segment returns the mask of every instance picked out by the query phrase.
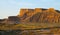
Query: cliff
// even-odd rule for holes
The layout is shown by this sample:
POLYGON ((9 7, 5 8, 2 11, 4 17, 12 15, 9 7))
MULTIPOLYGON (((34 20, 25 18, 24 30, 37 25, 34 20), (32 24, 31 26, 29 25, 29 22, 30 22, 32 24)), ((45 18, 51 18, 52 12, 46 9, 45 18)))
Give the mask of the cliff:
POLYGON ((6 19, 0 19, 0 34, 3 35, 59 35, 60 33, 60 11, 58 10, 56 10, 52 8, 46 9, 40 8, 36 8, 34 9, 21 9, 19 14, 16 16, 10 16, 6 19))
POLYGON ((34 9, 21 9, 18 15, 16 16, 10 16, 6 19, 2 19, 1 18, 0 23, 2 23, 15 24, 21 23, 24 22, 25 23, 26 22, 30 22, 35 23, 33 22, 38 23, 60 23, 60 11, 58 10, 56 10, 53 8, 46 9, 42 8, 36 8, 34 9))
POLYGON ((60 21, 60 12, 59 14, 60 11, 56 10, 53 8, 46 9, 40 8, 37 8, 33 9, 22 9, 20 10, 20 14, 17 16, 20 17, 22 22, 24 21, 25 22, 36 22, 49 23, 59 23, 60 21))

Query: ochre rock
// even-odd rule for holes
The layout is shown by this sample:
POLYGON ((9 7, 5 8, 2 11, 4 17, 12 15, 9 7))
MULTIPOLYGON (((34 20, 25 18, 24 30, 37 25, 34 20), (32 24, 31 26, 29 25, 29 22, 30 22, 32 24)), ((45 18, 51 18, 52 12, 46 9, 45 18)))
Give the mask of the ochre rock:
POLYGON ((60 11, 56 10, 53 8, 46 9, 40 8, 37 8, 33 9, 21 9, 19 14, 17 15, 19 15, 18 18, 19 16, 22 22, 24 21, 25 22, 43 22, 46 23, 44 22, 48 23, 46 22, 53 23, 59 23, 60 21, 60 12, 59 14, 60 11))

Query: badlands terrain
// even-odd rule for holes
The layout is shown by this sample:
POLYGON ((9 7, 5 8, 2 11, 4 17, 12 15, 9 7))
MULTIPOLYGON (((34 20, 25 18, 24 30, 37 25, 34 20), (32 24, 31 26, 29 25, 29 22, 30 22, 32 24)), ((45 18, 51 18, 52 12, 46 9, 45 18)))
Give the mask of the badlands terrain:
POLYGON ((18 15, 14 16, 10 16, 6 19, 0 19, 0 34, 3 35, 59 35, 60 33, 60 11, 58 10, 56 10, 53 8, 46 9, 42 8, 36 8, 34 9, 21 9, 18 15))

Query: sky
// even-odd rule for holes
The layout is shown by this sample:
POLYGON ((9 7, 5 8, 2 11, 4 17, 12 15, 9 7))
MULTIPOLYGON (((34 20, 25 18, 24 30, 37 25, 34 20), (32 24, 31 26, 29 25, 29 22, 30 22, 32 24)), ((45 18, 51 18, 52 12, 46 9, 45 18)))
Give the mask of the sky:
POLYGON ((60 0, 0 0, 0 19, 7 18, 9 16, 14 16, 18 15, 21 8, 34 8, 32 9, 37 8, 54 8, 58 10, 60 10, 60 0))

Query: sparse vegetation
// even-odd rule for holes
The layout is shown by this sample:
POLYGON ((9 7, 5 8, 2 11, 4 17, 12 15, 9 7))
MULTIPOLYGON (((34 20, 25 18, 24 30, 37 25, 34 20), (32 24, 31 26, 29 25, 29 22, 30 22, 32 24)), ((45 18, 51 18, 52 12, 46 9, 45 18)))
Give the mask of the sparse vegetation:
POLYGON ((47 35, 60 34, 60 13, 56 12, 57 11, 52 8, 48 9, 43 9, 37 8, 35 9, 21 9, 20 14, 17 16, 9 16, 8 19, 3 19, 1 20, 0 18, 0 35, 47 35))

